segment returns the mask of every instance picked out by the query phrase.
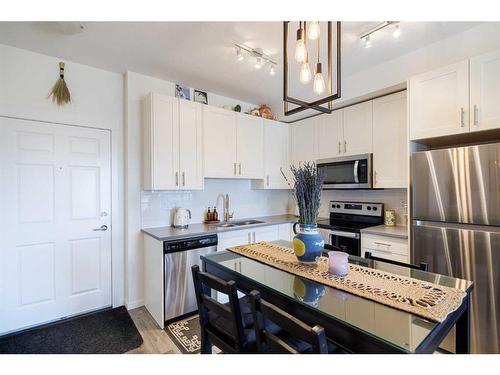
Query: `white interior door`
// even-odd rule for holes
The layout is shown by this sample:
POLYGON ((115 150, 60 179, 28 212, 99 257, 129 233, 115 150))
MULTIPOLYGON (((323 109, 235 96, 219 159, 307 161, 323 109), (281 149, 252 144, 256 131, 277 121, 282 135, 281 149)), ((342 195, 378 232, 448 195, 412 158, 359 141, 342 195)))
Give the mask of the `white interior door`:
POLYGON ((111 305, 111 196, 110 135, 109 131, 12 119, 1 118, 0 123, 0 236, 0 334, 58 319, 111 305), (97 230, 102 226, 107 226, 107 230, 97 230))

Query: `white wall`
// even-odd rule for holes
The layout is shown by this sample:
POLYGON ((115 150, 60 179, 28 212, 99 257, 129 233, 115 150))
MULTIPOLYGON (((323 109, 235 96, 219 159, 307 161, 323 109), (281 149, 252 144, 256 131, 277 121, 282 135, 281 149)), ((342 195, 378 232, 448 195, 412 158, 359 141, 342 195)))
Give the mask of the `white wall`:
POLYGON ((111 130, 112 152, 112 214, 113 294, 113 303, 116 307, 124 303, 124 285, 123 198, 123 80, 122 75, 71 62, 66 60, 66 80, 72 96, 71 104, 59 107, 46 98, 54 83, 59 77, 59 58, 52 57, 0 44, 0 116, 5 116, 32 120, 106 129, 111 130))
MULTIPOLYGON (((193 222, 202 222, 202 210, 209 205, 213 207, 216 203, 217 195, 221 193, 229 193, 236 218, 287 213, 288 192, 284 191, 273 192, 265 191, 255 191, 250 189, 250 181, 224 180, 205 180, 205 191, 179 192, 141 192, 141 165, 142 161, 141 134, 142 101, 151 92, 174 96, 175 83, 162 80, 132 72, 127 72, 125 78, 126 102, 126 146, 127 150, 126 163, 126 259, 127 291, 126 302, 129 309, 143 305, 143 261, 141 228, 146 227, 170 225, 171 211, 172 207, 181 206, 192 209, 194 217, 193 222)), ((209 105, 219 106, 240 104, 243 112, 257 106, 208 92, 208 99, 209 105)))

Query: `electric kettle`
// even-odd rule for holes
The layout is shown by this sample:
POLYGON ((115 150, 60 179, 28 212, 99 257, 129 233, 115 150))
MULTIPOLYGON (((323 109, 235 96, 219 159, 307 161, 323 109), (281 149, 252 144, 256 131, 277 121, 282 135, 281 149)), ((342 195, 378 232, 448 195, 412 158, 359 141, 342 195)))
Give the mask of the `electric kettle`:
POLYGON ((183 229, 187 228, 190 222, 191 216, 191 212, 189 209, 183 208, 177 208, 174 214, 173 223, 173 227, 176 228, 183 228, 183 229))

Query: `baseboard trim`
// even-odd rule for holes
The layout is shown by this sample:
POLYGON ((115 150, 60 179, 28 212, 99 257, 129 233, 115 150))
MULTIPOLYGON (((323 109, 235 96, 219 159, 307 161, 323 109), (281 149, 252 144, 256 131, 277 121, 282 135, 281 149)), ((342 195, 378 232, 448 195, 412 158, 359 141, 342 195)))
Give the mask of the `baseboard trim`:
POLYGON ((127 309, 128 310, 129 310, 141 307, 145 305, 144 300, 142 299, 140 300, 130 301, 126 301, 125 305, 127 309))

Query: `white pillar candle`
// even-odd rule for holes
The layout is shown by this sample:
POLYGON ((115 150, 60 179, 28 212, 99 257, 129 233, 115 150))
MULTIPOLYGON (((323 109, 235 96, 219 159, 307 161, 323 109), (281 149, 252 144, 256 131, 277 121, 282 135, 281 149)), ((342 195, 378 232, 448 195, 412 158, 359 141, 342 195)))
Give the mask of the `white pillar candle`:
POLYGON ((332 275, 343 276, 347 275, 348 271, 348 254, 344 252, 334 251, 330 251, 328 254, 329 259, 328 263, 329 271, 332 275))

